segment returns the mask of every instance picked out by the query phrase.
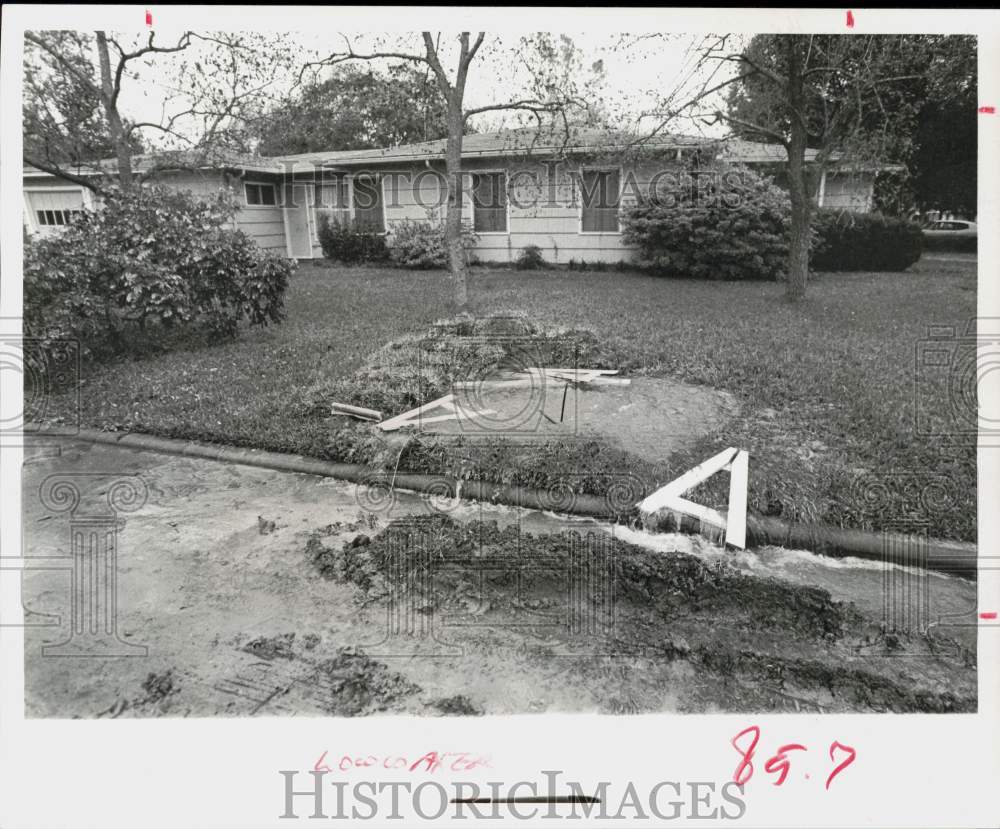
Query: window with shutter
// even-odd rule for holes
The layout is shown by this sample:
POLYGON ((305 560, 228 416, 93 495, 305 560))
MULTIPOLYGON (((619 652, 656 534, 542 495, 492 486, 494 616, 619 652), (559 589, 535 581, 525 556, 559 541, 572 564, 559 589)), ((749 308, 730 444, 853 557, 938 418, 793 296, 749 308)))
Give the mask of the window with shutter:
POLYGON ((382 186, 380 178, 370 175, 360 175, 354 178, 353 187, 354 219, 354 227, 358 232, 379 233, 385 232, 385 225, 383 209, 382 186))
POLYGON ((476 173, 472 175, 474 215, 474 230, 479 233, 507 233, 507 209, 506 176, 504 172, 490 172, 488 173, 476 173))
POLYGON ((593 232, 619 232, 618 210, 620 194, 620 175, 618 170, 592 170, 582 170, 580 181, 581 185, 581 231, 586 233, 593 232))

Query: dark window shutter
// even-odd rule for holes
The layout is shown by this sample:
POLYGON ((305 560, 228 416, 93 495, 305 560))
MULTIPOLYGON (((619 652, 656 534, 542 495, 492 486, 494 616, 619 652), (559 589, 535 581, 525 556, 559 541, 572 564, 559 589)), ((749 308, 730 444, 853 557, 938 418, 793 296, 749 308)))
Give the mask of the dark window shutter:
POLYGON ((584 170, 581 176, 582 191, 581 196, 582 211, 581 230, 585 232, 619 232, 618 212, 618 204, 620 189, 620 178, 618 170, 584 170))
POLYGON ((473 174, 474 229, 478 232, 507 232, 507 201, 505 173, 497 172, 494 173, 473 174))
POLYGON ((379 179, 367 176, 363 176, 354 179, 354 207, 355 229, 360 232, 381 233, 385 231, 382 207, 381 185, 379 179))

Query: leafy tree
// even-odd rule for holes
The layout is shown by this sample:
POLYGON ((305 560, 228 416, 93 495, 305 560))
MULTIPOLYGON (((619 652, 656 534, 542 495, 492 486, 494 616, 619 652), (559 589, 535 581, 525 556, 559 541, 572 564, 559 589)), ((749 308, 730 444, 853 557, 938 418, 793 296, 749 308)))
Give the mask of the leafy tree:
POLYGON ((809 268, 810 224, 815 183, 804 160, 807 147, 817 149, 815 172, 819 172, 840 154, 856 162, 898 161, 912 152, 912 126, 918 112, 921 84, 932 83, 938 61, 930 60, 935 42, 928 38, 906 38, 901 36, 805 35, 756 35, 742 48, 732 49, 727 36, 709 38, 704 47, 704 60, 731 62, 738 68, 726 113, 716 109, 715 117, 729 124, 737 135, 783 145, 787 154, 786 167, 792 211, 786 297, 794 301, 804 296, 809 268))
MULTIPOLYGON (((74 166, 115 155, 115 148, 106 119, 102 116, 102 103, 96 69, 91 58, 94 48, 93 37, 84 32, 72 31, 55 31, 46 34, 46 41, 52 50, 42 50, 29 41, 24 53, 23 135, 25 156, 37 162, 47 162, 54 166, 74 166), (53 52, 60 56, 57 65, 53 52)), ((142 152, 141 137, 133 131, 129 138, 132 152, 142 152)))
POLYGON ((447 137, 446 110, 436 87, 436 81, 430 73, 407 66, 395 65, 382 72, 350 66, 337 67, 332 76, 320 82, 307 85, 292 98, 267 111, 260 119, 258 152, 266 157, 329 150, 362 149, 386 147, 447 137))
MULTIPOLYGON (((805 86, 805 109, 808 147, 821 149, 820 163, 835 151, 868 161, 892 161, 905 164, 908 170, 900 183, 903 194, 895 196, 898 211, 914 201, 922 208, 975 211, 977 58, 975 38, 968 36, 902 35, 859 38, 852 36, 810 36, 812 52, 832 56, 830 69, 817 68, 805 86), (857 74, 874 69, 881 76, 858 83, 857 74)), ((773 127, 788 135, 791 127, 787 104, 777 95, 769 78, 758 71, 733 86, 730 91, 728 114, 737 131, 755 140, 774 143, 773 127)), ((769 66, 784 66, 776 35, 755 37, 746 52, 748 65, 755 60, 769 66)))
POLYGON ((974 216, 977 208, 977 113, 978 99, 976 38, 969 36, 932 37, 922 50, 915 50, 915 61, 930 65, 933 69, 927 72, 928 86, 917 115, 913 154, 907 159, 915 200, 920 208, 947 210, 974 216))
POLYGON ((916 147, 908 165, 911 173, 910 183, 917 205, 924 210, 936 209, 973 217, 977 210, 977 141, 976 100, 973 92, 971 101, 960 99, 948 102, 931 102, 919 113, 915 141, 916 147))

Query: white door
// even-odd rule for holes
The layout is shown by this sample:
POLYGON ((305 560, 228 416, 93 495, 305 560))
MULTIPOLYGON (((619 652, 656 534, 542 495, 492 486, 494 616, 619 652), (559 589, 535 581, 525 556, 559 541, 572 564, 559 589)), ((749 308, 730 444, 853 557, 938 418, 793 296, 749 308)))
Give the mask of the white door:
POLYGON ((311 218, 311 207, 309 197, 311 188, 306 185, 286 185, 283 209, 284 214, 289 256, 296 259, 307 259, 313 257, 311 218))

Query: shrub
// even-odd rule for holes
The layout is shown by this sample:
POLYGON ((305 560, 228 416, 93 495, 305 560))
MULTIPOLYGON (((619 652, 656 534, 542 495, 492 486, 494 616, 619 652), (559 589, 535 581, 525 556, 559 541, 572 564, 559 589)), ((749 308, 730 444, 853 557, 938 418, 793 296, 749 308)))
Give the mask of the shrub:
MULTIPOLYGON (((391 247, 391 256, 394 262, 402 267, 418 269, 445 268, 449 266, 449 259, 444 224, 438 222, 406 220, 393 225, 391 247)), ((472 251, 479 237, 467 225, 462 226, 462 241, 468 263, 474 259, 472 251)))
POLYGON ((875 213, 859 213, 830 209, 819 209, 813 216, 813 227, 818 237, 811 256, 811 269, 817 271, 902 271, 919 260, 923 247, 923 236, 918 224, 906 219, 885 216, 875 213))
POLYGON ((547 268, 548 264, 544 259, 541 249, 536 245, 529 245, 522 249, 515 262, 515 267, 519 270, 531 270, 547 268))
POLYGON ((623 241, 638 247, 640 263, 663 275, 725 280, 776 279, 784 275, 787 266, 790 207, 787 195, 768 178, 748 169, 719 167, 694 176, 685 174, 658 183, 655 194, 623 212, 623 241))
POLYGON ((944 234, 935 236, 923 236, 924 250, 933 251, 964 252, 969 252, 973 253, 977 252, 977 238, 974 236, 951 236, 944 234))
POLYGON ((356 264, 384 262, 390 257, 384 234, 353 229, 348 221, 338 221, 321 213, 318 235, 324 256, 328 259, 347 264, 356 264))
POLYGON ((199 328, 214 336, 234 336, 241 319, 260 326, 283 318, 283 297, 295 263, 258 247, 244 232, 230 228, 236 206, 227 192, 207 200, 163 187, 145 187, 129 194, 114 190, 104 196, 100 210, 81 212, 57 236, 31 240, 25 249, 24 302, 26 331, 51 345, 56 340, 77 339, 83 353, 120 352, 128 349, 130 334, 141 332, 149 338, 168 329, 199 328))

